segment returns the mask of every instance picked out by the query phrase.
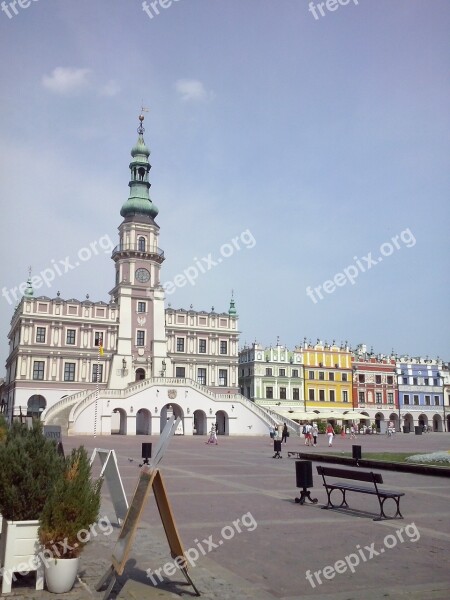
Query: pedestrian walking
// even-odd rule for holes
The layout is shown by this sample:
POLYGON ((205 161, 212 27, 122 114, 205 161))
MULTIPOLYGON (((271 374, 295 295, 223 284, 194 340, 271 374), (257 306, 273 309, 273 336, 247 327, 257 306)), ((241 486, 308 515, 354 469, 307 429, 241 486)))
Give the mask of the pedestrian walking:
POLYGON ((288 431, 287 425, 285 422, 282 431, 282 436, 281 441, 285 443, 287 443, 288 431))
POLYGON ((204 442, 207 444, 218 445, 216 429, 216 426, 213 424, 211 428, 210 435, 210 436, 207 442, 204 442))
POLYGON ((327 425, 326 432, 328 439, 328 445, 330 448, 333 444, 333 438, 335 434, 333 427, 330 422, 327 425))
POLYGON ((353 423, 350 428, 350 437, 351 439, 355 439, 356 438, 355 431, 355 427, 353 423))
POLYGON ((317 423, 314 422, 311 429, 311 433, 313 438, 313 444, 314 448, 317 444, 317 442, 318 430, 317 423))

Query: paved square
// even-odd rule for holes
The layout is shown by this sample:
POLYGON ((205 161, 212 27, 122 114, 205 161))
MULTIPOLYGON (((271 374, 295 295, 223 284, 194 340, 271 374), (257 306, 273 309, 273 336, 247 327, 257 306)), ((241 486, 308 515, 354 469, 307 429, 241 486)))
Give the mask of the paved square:
MULTIPOLYGON (((174 436, 160 466, 184 547, 189 551, 193 564, 189 571, 203 598, 320 599, 356 600, 381 598, 439 600, 450 597, 450 528, 449 521, 450 479, 382 471, 386 487, 406 492, 400 503, 404 520, 374 522, 371 518, 378 513, 377 497, 358 494, 349 497, 353 513, 320 509, 327 499, 313 462, 314 486, 311 494, 319 499, 318 504, 301 506, 293 502, 298 493, 295 483, 295 459, 287 457, 287 450, 304 450, 303 440, 291 437, 283 449, 283 460, 273 460, 273 444, 269 438, 220 437, 218 446, 205 445, 206 438, 174 436), (311 574, 309 582, 305 576, 308 570, 311 574)), ((121 579, 112 598, 136 598, 173 597, 173 593, 192 597, 191 589, 179 572, 157 588, 159 595, 139 583, 152 584, 145 572, 150 568, 154 582, 169 579, 159 570, 172 561, 153 498, 145 508, 126 571, 128 578, 121 579)), ((450 434, 407 435, 393 437, 366 435, 353 440, 336 438, 333 452, 351 451, 352 442, 362 446, 362 453, 389 450, 425 452, 450 449, 450 434)), ((158 438, 113 436, 93 438, 69 438, 65 440, 65 450, 82 443, 91 451, 94 447, 115 449, 126 493, 130 498, 137 481, 142 441, 156 442, 158 438)), ((103 597, 92 589, 107 565, 118 531, 116 527, 112 536, 98 535, 82 554, 81 583, 66 597, 72 600, 103 597)), ((103 490, 103 509, 113 522, 115 518, 106 485, 103 490)), ((325 436, 319 436, 319 447, 307 449, 316 452, 327 452, 325 436)), ((30 589, 19 598, 46 598, 48 594, 38 594, 30 589)))

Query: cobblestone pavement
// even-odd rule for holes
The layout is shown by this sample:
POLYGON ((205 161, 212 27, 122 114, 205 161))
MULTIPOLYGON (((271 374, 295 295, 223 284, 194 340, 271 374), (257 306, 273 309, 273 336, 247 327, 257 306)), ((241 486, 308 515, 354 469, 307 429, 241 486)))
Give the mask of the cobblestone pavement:
MULTIPOLYGON (((383 471, 386 487, 406 492, 401 504, 404 520, 373 522, 372 517, 377 511, 376 498, 355 494, 349 498, 352 511, 321 511, 326 497, 316 474, 312 493, 320 502, 303 506, 295 504, 295 459, 287 459, 286 449, 304 450, 303 440, 292 438, 283 447, 283 460, 272 460, 273 448, 269 438, 219 438, 219 446, 206 446, 202 438, 177 436, 172 441, 160 466, 185 550, 204 548, 188 571, 204 599, 281 600, 407 600, 442 600, 450 598, 450 536, 449 513, 450 488, 449 479, 383 471), (365 548, 366 560, 340 574, 337 569, 328 580, 323 574, 324 570, 365 548), (319 572, 320 582, 313 578, 314 587, 305 576, 308 570, 313 574, 319 572), (401 542, 398 532, 403 531, 401 542)), ((156 572, 172 559, 154 501, 151 497, 145 508, 124 574, 113 589, 111 600, 146 600, 150 598, 196 597, 179 571, 154 588, 146 572, 150 568, 155 580, 159 582, 156 572)), ((98 534, 87 546, 81 556, 79 579, 72 591, 61 596, 33 590, 33 576, 14 582, 11 597, 15 600, 87 600, 103 598, 104 592, 95 592, 95 586, 108 567, 119 529, 116 525, 111 535, 98 534)), ((450 434, 400 434, 391 438, 380 436, 361 436, 356 440, 336 439, 333 452, 350 451, 352 443, 361 444, 363 453, 373 451, 423 452, 450 449, 450 434)), ((122 480, 128 497, 132 496, 137 481, 141 441, 157 441, 157 437, 113 437, 69 438, 64 441, 65 450, 83 443, 91 451, 94 447, 115 448, 122 480)), ((102 513, 115 523, 115 517, 107 486, 103 490, 102 513)), ((329 451, 320 437, 317 452, 329 451)))

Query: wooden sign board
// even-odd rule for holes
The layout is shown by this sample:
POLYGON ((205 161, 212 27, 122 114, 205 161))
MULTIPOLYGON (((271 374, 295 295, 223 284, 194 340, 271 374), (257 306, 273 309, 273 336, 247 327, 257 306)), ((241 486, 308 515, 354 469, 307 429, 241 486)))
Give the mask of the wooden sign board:
POLYGON ((145 466, 141 470, 138 482, 129 508, 121 530, 112 554, 112 563, 117 574, 120 576, 123 572, 128 556, 145 503, 151 490, 152 484, 157 471, 145 466))
POLYGON ((91 465, 98 454, 102 465, 100 476, 104 478, 107 484, 115 511, 118 523, 122 524, 126 517, 128 509, 128 503, 119 471, 117 463, 116 455, 114 450, 110 450, 95 448, 92 454, 90 461, 91 465))

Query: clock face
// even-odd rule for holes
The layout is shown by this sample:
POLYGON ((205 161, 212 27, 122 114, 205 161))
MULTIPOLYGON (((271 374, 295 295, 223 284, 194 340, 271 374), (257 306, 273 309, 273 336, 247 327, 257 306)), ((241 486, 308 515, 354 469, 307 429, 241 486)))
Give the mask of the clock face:
POLYGON ((150 274, 148 270, 144 268, 139 268, 138 270, 137 268, 135 275, 137 280, 142 283, 146 283, 150 278, 150 274))

